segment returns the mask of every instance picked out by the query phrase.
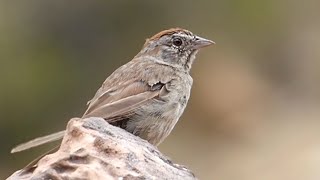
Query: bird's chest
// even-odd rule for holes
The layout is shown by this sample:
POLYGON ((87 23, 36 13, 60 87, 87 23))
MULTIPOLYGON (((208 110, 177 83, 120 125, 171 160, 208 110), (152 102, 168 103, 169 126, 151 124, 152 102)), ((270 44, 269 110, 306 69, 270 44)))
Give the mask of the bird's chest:
POLYGON ((165 98, 166 103, 159 108, 160 113, 162 117, 154 116, 148 120, 153 125, 150 125, 151 129, 158 129, 151 132, 155 132, 147 135, 149 142, 156 145, 160 143, 168 136, 183 113, 189 99, 192 83, 193 82, 188 80, 176 79, 178 80, 173 80, 169 83, 167 88, 169 92, 165 98))
POLYGON ((139 116, 135 117, 132 122, 138 123, 138 125, 133 123, 129 124, 128 128, 135 134, 155 145, 161 143, 169 134, 172 130, 182 114, 187 104, 190 94, 192 83, 192 79, 177 76, 171 80, 162 88, 158 99, 156 99, 149 104, 141 108, 141 112, 139 111, 139 116))
POLYGON ((192 78, 189 76, 178 77, 179 78, 173 80, 169 83, 167 88, 168 88, 170 98, 173 102, 178 103, 182 106, 184 106, 185 107, 189 99, 191 91, 192 83, 192 78))
POLYGON ((163 107, 164 113, 164 114, 168 114, 167 113, 171 114, 171 118, 168 119, 174 119, 175 122, 182 114, 186 106, 189 99, 191 90, 192 82, 191 80, 184 77, 182 78, 178 76, 178 78, 174 79, 167 84, 167 86, 168 94, 164 97, 163 97, 167 103, 166 107, 164 109, 163 107))

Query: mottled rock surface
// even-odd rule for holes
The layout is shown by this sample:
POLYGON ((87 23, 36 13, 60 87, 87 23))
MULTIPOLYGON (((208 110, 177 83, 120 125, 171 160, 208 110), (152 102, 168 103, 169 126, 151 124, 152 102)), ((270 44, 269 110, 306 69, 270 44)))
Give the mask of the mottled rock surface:
POLYGON ((36 180, 41 179, 124 179, 181 179, 185 180, 192 179, 196 179, 191 171, 180 165, 174 164, 166 157, 160 153, 158 149, 144 140, 129 133, 122 129, 110 125, 101 118, 90 118, 84 119, 74 118, 68 123, 67 130, 59 150, 40 159, 36 166, 32 168, 18 170, 7 179, 11 180, 16 179, 32 179, 36 180))

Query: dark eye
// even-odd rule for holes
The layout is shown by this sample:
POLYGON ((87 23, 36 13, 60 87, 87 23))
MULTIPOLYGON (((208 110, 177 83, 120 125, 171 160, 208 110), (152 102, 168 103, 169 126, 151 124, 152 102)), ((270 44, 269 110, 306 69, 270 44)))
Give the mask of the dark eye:
POLYGON ((173 40, 173 44, 176 46, 181 46, 182 44, 182 40, 179 38, 174 38, 173 40))

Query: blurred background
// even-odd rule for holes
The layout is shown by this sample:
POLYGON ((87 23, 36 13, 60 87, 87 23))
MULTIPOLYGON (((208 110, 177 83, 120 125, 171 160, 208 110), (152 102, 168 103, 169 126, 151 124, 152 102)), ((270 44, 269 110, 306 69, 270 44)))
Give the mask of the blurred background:
POLYGON ((36 137, 64 129, 68 120, 82 115, 86 108, 86 103, 95 93, 107 76, 138 53, 144 43, 145 39, 162 30, 173 27, 183 27, 201 36, 214 40, 217 45, 201 50, 192 70, 194 85, 188 107, 173 132, 159 148, 176 163, 187 165, 200 179, 239 180, 313 180, 320 179, 320 80, 320 0, 276 0, 264 1, 252 0, 196 1, 188 0, 168 1, 148 1, 144 0, 126 1, 16 1, 5 0, 0 2, 0 179, 3 179, 24 166, 34 158, 52 147, 47 146, 12 155, 9 151, 13 146, 36 137))

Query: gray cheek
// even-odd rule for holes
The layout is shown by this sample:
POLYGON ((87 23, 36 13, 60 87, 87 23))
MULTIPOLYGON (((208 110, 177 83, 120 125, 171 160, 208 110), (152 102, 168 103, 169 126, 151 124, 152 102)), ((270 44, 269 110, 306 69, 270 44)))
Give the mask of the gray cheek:
POLYGON ((175 49, 170 47, 166 47, 163 51, 162 55, 161 56, 165 62, 171 62, 177 59, 178 57, 179 59, 178 54, 179 54, 177 49, 175 49))

